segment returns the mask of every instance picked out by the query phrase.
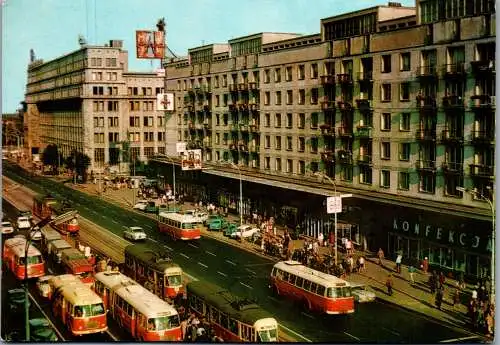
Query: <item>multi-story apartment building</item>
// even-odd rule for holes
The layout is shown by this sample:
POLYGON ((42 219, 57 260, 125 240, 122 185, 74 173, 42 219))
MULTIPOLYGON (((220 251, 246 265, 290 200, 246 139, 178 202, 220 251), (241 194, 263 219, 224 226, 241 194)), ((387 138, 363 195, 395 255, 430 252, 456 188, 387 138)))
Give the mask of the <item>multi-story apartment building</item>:
POLYGON ((74 150, 84 153, 90 157, 92 162, 90 170, 101 171, 105 168, 123 172, 128 170, 130 159, 144 160, 158 152, 165 153, 165 129, 164 112, 156 110, 156 95, 163 92, 164 78, 154 73, 128 72, 128 52, 122 49, 122 41, 113 40, 105 46, 83 46, 76 51, 47 62, 40 60, 34 61, 28 67, 28 81, 26 94, 27 122, 26 141, 32 152, 42 151, 49 144, 56 144, 66 157, 74 150))
MULTIPOLYGON (((203 149, 204 160, 209 169, 201 172, 177 173, 180 192, 196 193, 235 211, 239 210, 239 179, 243 179, 243 213, 258 212, 294 226, 299 223, 304 233, 315 236, 321 231, 333 230, 332 218, 326 213, 324 196, 333 194, 333 180, 337 191, 352 193, 354 197, 343 200, 345 207, 338 237, 349 237, 366 249, 376 250, 381 246, 390 256, 400 250, 408 261, 427 258, 437 267, 474 276, 489 275, 492 227, 490 205, 478 195, 492 199, 494 182, 495 44, 495 15, 492 1, 418 0, 414 9, 393 3, 321 19, 320 33, 311 35, 263 33, 232 39, 226 44, 207 45, 188 50, 189 58, 170 62, 166 66, 168 91, 175 91, 176 110, 167 124, 179 141, 186 141, 190 147, 203 149), (455 188, 462 186, 477 193, 463 193, 455 188)), ((166 149, 168 154, 176 155, 175 150, 166 149)))

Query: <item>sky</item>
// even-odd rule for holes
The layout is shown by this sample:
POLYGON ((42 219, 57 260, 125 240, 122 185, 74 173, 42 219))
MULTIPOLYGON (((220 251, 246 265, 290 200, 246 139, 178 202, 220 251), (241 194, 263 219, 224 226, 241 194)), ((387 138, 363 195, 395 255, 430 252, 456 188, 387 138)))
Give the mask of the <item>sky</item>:
MULTIPOLYGON (((0 0, 2 7, 2 113, 14 113, 24 99, 27 77, 27 67, 30 57, 30 49, 34 50, 36 58, 47 61, 79 49, 78 38, 82 34, 90 45, 103 45, 113 39, 123 40, 124 47, 129 53, 129 71, 150 71, 159 67, 159 61, 137 59, 135 55, 135 30, 155 30, 158 19, 165 17, 167 36, 167 46, 178 56, 187 56, 187 49, 211 43, 226 43, 230 39, 261 32, 290 32, 308 35, 320 32, 320 19, 378 5, 387 5, 387 0, 357 0, 353 1, 337 0, 164 0, 0 0)), ((415 6, 415 0, 397 0, 404 6, 415 6)))

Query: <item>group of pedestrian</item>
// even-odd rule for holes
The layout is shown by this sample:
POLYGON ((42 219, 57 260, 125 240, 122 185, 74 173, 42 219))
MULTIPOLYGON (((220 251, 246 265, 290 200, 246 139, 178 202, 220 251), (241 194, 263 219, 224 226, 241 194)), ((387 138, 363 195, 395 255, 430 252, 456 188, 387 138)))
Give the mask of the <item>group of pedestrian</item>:
POLYGON ((225 342, 222 338, 216 335, 209 321, 203 316, 199 318, 193 312, 187 317, 183 317, 181 323, 181 327, 182 335, 184 342, 225 342))
POLYGON ((475 287, 468 305, 468 315, 470 319, 472 328, 476 331, 482 332, 489 336, 493 335, 494 329, 494 323, 495 305, 490 301, 491 285, 490 281, 487 279, 481 279, 475 287))

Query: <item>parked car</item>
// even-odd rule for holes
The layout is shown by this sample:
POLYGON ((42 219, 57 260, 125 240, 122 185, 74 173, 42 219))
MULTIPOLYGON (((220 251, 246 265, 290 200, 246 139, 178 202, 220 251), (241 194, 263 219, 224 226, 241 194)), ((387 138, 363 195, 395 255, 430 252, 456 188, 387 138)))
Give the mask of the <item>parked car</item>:
POLYGON ((45 298, 49 298, 51 289, 48 280, 54 276, 50 275, 44 275, 46 276, 39 277, 36 283, 36 285, 37 289, 41 296, 45 298))
POLYGON ((48 320, 44 318, 36 318, 29 320, 30 330, 30 340, 34 342, 51 342, 58 341, 58 338, 54 330, 51 326, 48 320))
POLYGON ((177 213, 181 211, 181 209, 180 207, 176 207, 172 205, 162 204, 160 204, 157 208, 157 213, 159 214, 160 212, 171 213, 177 213))
MULTIPOLYGON (((8 290, 7 294, 8 296, 8 304, 10 313, 15 314, 24 314, 25 302, 25 293, 24 289, 16 288, 14 289, 8 290)), ((30 303, 28 298, 28 300, 28 306, 30 303)))
POLYGON ((14 232, 14 228, 10 222, 8 221, 3 221, 2 224, 2 234, 12 234, 14 232))
POLYGON ((229 223, 224 231, 224 236, 231 237, 232 237, 232 234, 236 232, 238 228, 238 225, 234 223, 229 223))
POLYGON ((234 233, 232 233, 230 237, 235 238, 249 238, 254 236, 255 234, 261 232, 258 228, 251 225, 240 225, 234 233))
POLYGON ((207 229, 213 231, 219 231, 224 229, 228 226, 228 222, 225 219, 221 218, 215 218, 217 219, 212 219, 208 224, 207 229))
POLYGON ((148 203, 148 201, 146 200, 139 200, 133 207, 133 209, 135 209, 139 210, 144 211, 148 203))
POLYGON ((31 223, 28 217, 24 216, 19 216, 16 223, 18 230, 23 230, 31 228, 31 223))
POLYGON ((145 240, 147 236, 142 227, 134 226, 132 226, 125 230, 123 234, 125 238, 132 240, 132 241, 145 240))
POLYGON ((19 212, 19 216, 23 216, 28 218, 28 219, 32 220, 33 218, 32 212, 29 210, 23 210, 19 212))
POLYGON ((38 226, 35 226, 30 233, 30 236, 33 241, 40 241, 42 238, 42 234, 38 226))
POLYGON ((143 211, 147 213, 157 213, 158 208, 155 201, 148 201, 143 211))
POLYGON ((206 220, 204 221, 204 225, 207 226, 212 222, 215 220, 223 220, 225 219, 221 216, 217 214, 210 214, 212 215, 208 215, 206 220))
POLYGON ((351 283, 351 292, 354 297, 355 301, 361 303, 370 302, 375 301, 376 297, 375 293, 369 290, 367 290, 367 286, 363 284, 351 283))
POLYGON ((204 212, 199 212, 195 210, 188 210, 183 212, 184 215, 187 215, 191 216, 194 222, 197 223, 203 224, 206 220, 208 218, 208 214, 204 212))

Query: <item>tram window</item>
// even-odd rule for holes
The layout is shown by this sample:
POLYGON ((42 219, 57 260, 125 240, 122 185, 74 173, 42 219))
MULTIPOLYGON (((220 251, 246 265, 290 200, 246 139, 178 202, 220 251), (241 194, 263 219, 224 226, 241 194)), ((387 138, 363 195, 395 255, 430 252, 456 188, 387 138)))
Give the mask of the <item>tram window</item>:
POLYGON ((148 279, 153 280, 154 280, 154 270, 150 269, 149 268, 147 273, 148 279))
POLYGON ((76 306, 74 309, 74 313, 75 317, 83 317, 84 315, 83 316, 83 311, 81 306, 76 306))
POLYGON ((283 275, 283 280, 288 281, 289 273, 288 272, 284 272, 283 275))
POLYGON ((288 282, 292 284, 295 284, 296 276, 292 274, 289 274, 288 282))
POLYGON ((308 291, 310 290, 311 286, 311 281, 308 280, 304 280, 303 288, 308 291))
POLYGON ((231 318, 229 320, 229 330, 234 334, 238 334, 238 322, 235 320, 231 318))
POLYGON ((277 269, 276 276, 278 279, 282 279, 283 275, 283 271, 279 269, 277 269))
POLYGON ((196 311, 197 309, 200 313, 204 313, 204 309, 203 306, 204 304, 202 300, 201 299, 197 299, 196 302, 196 311))
POLYGON ((299 277, 297 277, 295 285, 300 288, 302 287, 303 282, 303 278, 299 277))
POLYGON ((322 285, 318 285, 318 295, 323 296, 325 295, 325 287, 322 285))
POLYGON ((133 307, 129 304, 127 302, 127 314, 131 316, 132 316, 133 312, 133 307))
POLYGON ((272 270, 272 271, 271 275, 275 277, 277 272, 277 268, 274 267, 272 270))
POLYGON ((220 324, 222 327, 227 329, 228 327, 228 318, 227 314, 223 313, 221 313, 220 316, 220 324))
POLYGON ((255 330, 252 326, 250 333, 251 340, 253 343, 256 339, 255 338, 255 330))
POLYGON ((316 293, 317 288, 317 284, 316 283, 312 283, 310 289, 310 290, 312 293, 316 293))
POLYGON ((215 308, 214 307, 210 307, 211 311, 211 320, 209 320, 218 324, 220 323, 220 315, 219 311, 215 308))
POLYGON ((189 298, 189 306, 193 308, 194 308, 195 304, 195 296, 192 296, 192 294, 189 298))

